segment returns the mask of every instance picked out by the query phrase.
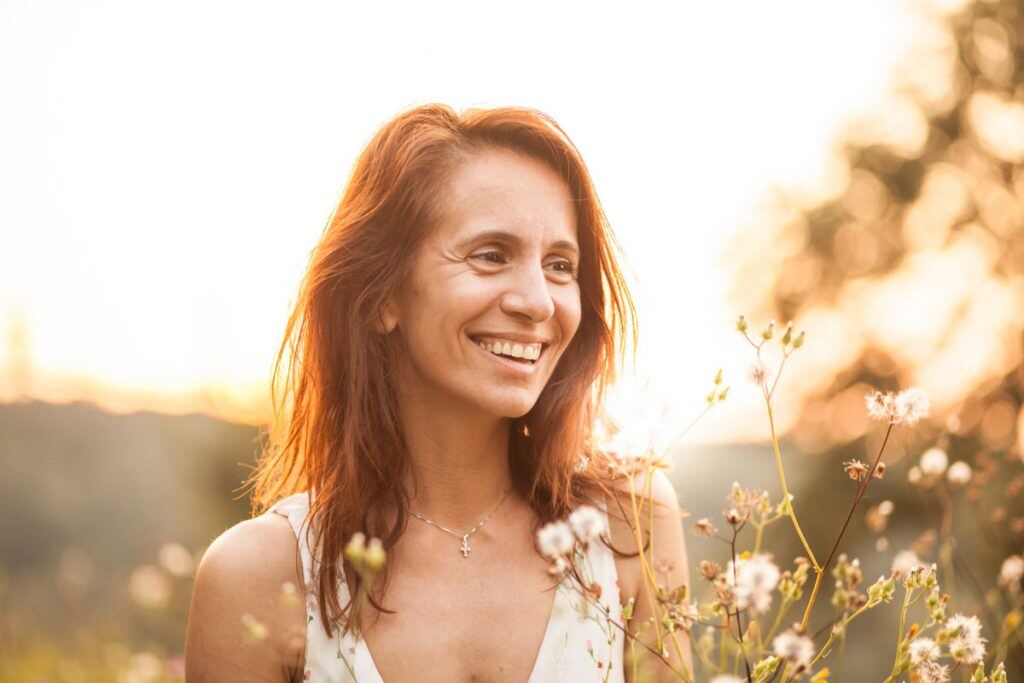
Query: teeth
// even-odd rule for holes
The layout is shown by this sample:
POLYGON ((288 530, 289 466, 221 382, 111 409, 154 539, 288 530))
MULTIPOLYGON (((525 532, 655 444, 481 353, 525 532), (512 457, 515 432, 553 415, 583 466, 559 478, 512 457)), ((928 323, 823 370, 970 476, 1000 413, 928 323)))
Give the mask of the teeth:
POLYGON ((541 344, 526 344, 507 342, 499 342, 491 343, 475 341, 477 345, 492 353, 534 361, 538 359, 541 351, 541 344))

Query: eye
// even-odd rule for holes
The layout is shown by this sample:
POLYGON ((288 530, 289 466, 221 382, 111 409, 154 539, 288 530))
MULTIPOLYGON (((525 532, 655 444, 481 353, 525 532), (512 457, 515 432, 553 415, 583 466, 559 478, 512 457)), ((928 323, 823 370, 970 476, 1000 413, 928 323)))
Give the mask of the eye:
POLYGON ((496 264, 503 263, 505 255, 498 251, 492 251, 488 252, 485 252, 471 256, 471 258, 483 260, 488 263, 496 264))
POLYGON ((562 266, 562 269, 557 272, 569 274, 575 277, 577 273, 577 271, 573 264, 569 261, 557 261, 551 265, 562 266))

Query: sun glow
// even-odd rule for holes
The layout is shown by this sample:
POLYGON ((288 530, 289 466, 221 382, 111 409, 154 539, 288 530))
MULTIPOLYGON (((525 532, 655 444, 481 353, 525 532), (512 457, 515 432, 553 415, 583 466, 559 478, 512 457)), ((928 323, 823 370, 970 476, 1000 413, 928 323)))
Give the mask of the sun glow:
MULTIPOLYGON (((240 3, 178 3, 172 8, 114 0, 103 4, 6 2, 0 10, 0 85, 8 97, 0 112, 0 231, 0 327, 0 400, 91 400, 115 410, 201 411, 243 421, 266 420, 271 366, 303 268, 360 148, 378 125, 403 107, 433 100, 463 106, 514 104, 538 107, 556 117, 582 150, 627 258, 641 314, 641 350, 635 383, 651 401, 679 405, 673 423, 685 424, 716 367, 725 366, 738 384, 748 363, 747 349, 733 337, 736 312, 726 307, 725 238, 757 220, 764 194, 773 185, 785 185, 811 196, 833 193, 847 181, 837 169, 836 134, 852 115, 883 100, 910 47, 935 31, 910 4, 792 2, 751 4, 740 22, 727 5, 680 6, 666 14, 602 12, 583 2, 545 6, 542 26, 530 11, 501 15, 502 34, 481 30, 500 21, 475 4, 446 2, 462 22, 437 21, 434 6, 408 5, 399 22, 389 8, 322 3, 290 8, 287 14, 240 3), (380 34, 365 27, 388 24, 388 50, 378 50, 380 34)), ((984 100, 972 111, 979 127, 1020 119, 1012 105, 984 100)), ((892 133, 917 145, 912 119, 892 133)), ((718 422, 700 438, 715 439, 718 422)))

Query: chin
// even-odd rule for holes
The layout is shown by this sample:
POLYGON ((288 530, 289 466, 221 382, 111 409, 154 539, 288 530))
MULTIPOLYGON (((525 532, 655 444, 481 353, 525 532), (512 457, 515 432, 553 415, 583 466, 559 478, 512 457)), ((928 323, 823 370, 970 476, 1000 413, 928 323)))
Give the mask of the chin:
POLYGON ((531 395, 495 397, 491 400, 478 403, 482 409, 499 417, 508 418, 519 418, 527 414, 535 406, 538 396, 531 395))

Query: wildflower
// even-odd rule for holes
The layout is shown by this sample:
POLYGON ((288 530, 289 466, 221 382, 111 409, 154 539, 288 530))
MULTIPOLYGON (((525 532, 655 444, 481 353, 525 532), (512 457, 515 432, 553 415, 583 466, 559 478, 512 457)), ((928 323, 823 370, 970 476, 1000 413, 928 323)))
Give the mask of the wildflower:
POLYGON ((954 486, 961 486, 967 484, 970 480, 972 476, 972 470, 969 464, 963 461, 957 461, 950 466, 946 474, 949 483, 954 486))
POLYGON ((697 520, 693 526, 694 532, 699 536, 706 537, 710 537, 714 535, 717 530, 709 520, 707 517, 697 520))
POLYGON ((767 363, 763 361, 760 361, 756 364, 752 364, 748 369, 747 378, 755 384, 759 385, 763 385, 769 373, 769 367, 767 363))
POLYGON ((949 679, 949 667, 946 665, 942 665, 934 661, 926 661, 915 670, 921 683, 946 683, 949 679))
POLYGON ((742 513, 736 508, 731 508, 723 513, 727 522, 733 526, 737 526, 746 519, 746 515, 742 513))
POLYGON ((998 585, 1005 588, 1013 587, 1019 584, 1024 575, 1024 557, 1017 555, 1011 555, 1004 560, 1001 566, 998 579, 998 585))
POLYGON ((538 545, 542 554, 550 559, 555 559, 566 555, 572 551, 575 543, 571 527, 564 521, 550 522, 540 529, 537 534, 538 545))
POLYGON ((383 548, 381 540, 377 538, 372 538, 365 551, 364 560, 367 568, 371 571, 378 571, 384 564, 386 560, 386 554, 383 548))
POLYGON ((781 575, 779 568, 771 561, 771 556, 766 554, 758 554, 747 557, 741 557, 734 563, 730 560, 725 571, 726 584, 732 588, 738 609, 750 609, 752 613, 757 614, 767 612, 771 603, 772 593, 778 585, 781 575))
POLYGON ((898 573, 902 576, 908 576, 913 570, 924 566, 916 553, 911 550, 901 550, 895 557, 892 565, 891 570, 898 573))
POLYGON ((578 540, 585 544, 596 539, 607 530, 604 516, 592 506, 583 505, 571 513, 568 520, 571 530, 578 540))
POLYGON ((933 639, 925 637, 919 637, 911 642, 909 648, 909 653, 912 664, 919 665, 927 661, 934 660, 940 653, 940 649, 933 639))
POLYGON ((780 658, 796 665, 797 669, 809 666, 815 654, 814 642, 795 626, 775 637, 772 642, 774 653, 780 658))
POLYGON ((977 617, 958 613, 946 621, 945 630, 953 637, 948 646, 950 654, 956 661, 971 664, 980 662, 984 656, 986 639, 980 637, 981 625, 977 617))
POLYGON ((867 464, 859 460, 854 459, 849 461, 844 462, 844 470, 850 478, 855 481, 861 481, 867 477, 868 469, 867 464))
POLYGON ((911 425, 927 416, 930 410, 930 401, 927 394, 918 388, 908 388, 894 395, 891 391, 884 393, 876 391, 866 396, 866 403, 868 415, 871 419, 885 421, 892 425, 901 424, 911 425))
POLYGON ((354 565, 359 565, 362 561, 366 547, 366 540, 365 535, 361 532, 355 532, 350 539, 343 552, 345 558, 349 560, 354 565))
POLYGON ((706 560, 702 560, 699 564, 699 570, 702 576, 705 580, 712 581, 717 577, 721 570, 720 566, 713 562, 706 560))
POLYGON ((938 476, 944 473, 948 464, 948 457, 945 451, 937 447, 927 449, 920 459, 919 465, 921 473, 926 476, 938 476))
POLYGON ((883 478, 887 467, 884 462, 878 462, 873 471, 872 474, 874 478, 881 479, 883 478))

